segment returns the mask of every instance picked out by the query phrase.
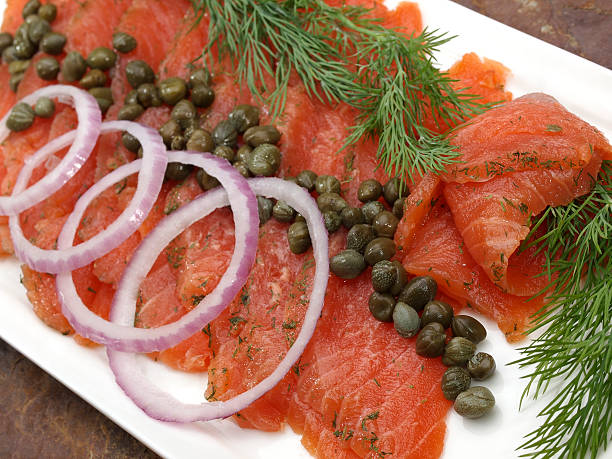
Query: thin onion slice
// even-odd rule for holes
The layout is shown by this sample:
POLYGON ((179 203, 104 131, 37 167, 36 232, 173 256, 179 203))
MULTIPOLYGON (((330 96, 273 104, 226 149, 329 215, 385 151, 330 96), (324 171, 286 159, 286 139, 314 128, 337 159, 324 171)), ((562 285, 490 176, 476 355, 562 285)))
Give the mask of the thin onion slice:
MULTIPOLYGON (((99 132, 127 131, 139 140, 143 150, 142 166, 138 174, 138 184, 137 189, 130 203, 117 219, 103 231, 90 239, 75 246, 72 245, 75 233, 82 216, 91 200, 104 189, 114 183, 110 173, 90 188, 77 202, 73 212, 66 222, 58 240, 58 250, 46 250, 35 246, 26 239, 20 227, 18 216, 11 216, 8 221, 16 256, 33 269, 41 272, 56 273, 71 271, 89 264, 118 246, 137 230, 150 211, 162 186, 167 160, 165 147, 159 133, 154 129, 129 121, 110 121, 102 124, 99 132), (70 241, 64 241, 68 233, 70 241)), ((35 167, 43 162, 48 156, 75 141, 79 135, 80 129, 69 132, 53 140, 33 155, 20 172, 13 193, 20 193, 25 187, 35 167)))
MULTIPOLYGON (((232 207, 236 229, 235 240, 235 249, 230 263, 213 294, 208 295, 199 305, 177 321, 160 327, 146 329, 134 328, 134 311, 140 284, 163 248, 186 227, 200 219, 201 209, 208 213, 215 209, 210 207, 208 193, 181 207, 165 218, 148 234, 134 254, 119 284, 113 303, 115 307, 114 318, 118 323, 109 322, 90 311, 81 301, 69 272, 59 274, 55 279, 63 313, 77 333, 96 342, 118 350, 133 352, 150 352, 165 349, 177 344, 197 332, 211 320, 211 314, 218 315, 239 292, 246 280, 255 258, 258 233, 258 215, 256 198, 243 177, 226 161, 207 153, 185 152, 181 151, 167 153, 168 160, 202 167, 211 175, 217 178, 230 196, 229 201, 232 207), (211 302, 216 304, 216 309, 210 307, 211 302)), ((75 210, 66 223, 58 240, 58 248, 65 250, 70 246, 83 211, 89 202, 105 188, 144 167, 139 161, 135 161, 114 171, 91 188, 81 198, 75 210)))
MULTIPOLYGON (((316 269, 310 301, 297 339, 277 367, 269 376, 247 391, 227 401, 218 401, 199 404, 187 404, 178 400, 155 385, 140 371, 134 354, 107 349, 110 365, 118 384, 134 402, 138 406, 151 417, 159 420, 182 423, 226 418, 245 408, 271 389, 287 374, 303 352, 313 333, 322 310, 329 272, 328 259, 328 238, 321 214, 315 202, 306 190, 290 182, 275 178, 256 178, 248 181, 251 188, 256 194, 283 200, 293 207, 306 218, 313 246, 316 269)), ((112 305, 111 320, 126 325, 133 325, 135 312, 134 302, 118 301, 112 305)), ((210 211, 214 208, 224 206, 228 203, 227 195, 220 189, 207 193, 206 198, 210 211)), ((135 257, 126 269, 125 275, 132 280, 141 277, 135 274, 147 271, 140 262, 136 262, 135 257)), ((218 295, 208 294, 202 302, 208 308, 216 310, 224 305, 217 304, 218 295)), ((155 249, 160 250, 161 243, 155 249)))
MULTIPOLYGON (((59 189, 76 174, 91 154, 98 138, 101 126, 101 114, 99 106, 94 97, 85 91, 72 86, 64 85, 53 85, 39 89, 19 101, 32 105, 41 97, 58 98, 60 102, 73 105, 78 117, 78 127, 73 138, 72 145, 64 157, 55 168, 36 183, 26 189, 26 186, 31 174, 27 178, 18 188, 17 183, 11 196, 0 196, 0 215, 15 215, 35 205, 59 189)), ((10 111, 0 121, 0 142, 4 141, 11 131, 7 128, 6 124, 10 111)), ((35 168, 30 164, 37 161, 36 154, 26 160, 24 168, 35 168)), ((42 150, 48 150, 47 144, 42 150)))

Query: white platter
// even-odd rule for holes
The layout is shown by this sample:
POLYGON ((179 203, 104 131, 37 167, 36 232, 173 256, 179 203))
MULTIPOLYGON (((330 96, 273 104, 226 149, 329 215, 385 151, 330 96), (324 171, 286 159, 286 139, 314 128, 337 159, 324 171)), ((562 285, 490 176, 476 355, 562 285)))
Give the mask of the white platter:
MULTIPOLYGON (((240 429, 230 420, 190 425, 167 424, 152 420, 132 404, 115 384, 103 351, 84 348, 42 324, 34 315, 19 282, 20 271, 16 260, 0 260, 0 337, 159 454, 169 458, 207 457, 216 458, 310 458, 297 437, 288 427, 283 433, 271 434, 240 429)), ((608 139, 612 139, 612 75, 611 71, 482 16, 447 0, 423 0, 418 2, 422 9, 424 21, 429 27, 445 31, 458 36, 444 47, 439 55, 440 66, 445 69, 467 52, 473 51, 482 56, 501 61, 514 72, 507 87, 517 96, 534 91, 541 91, 552 95, 568 108, 602 130, 608 139)), ((464 420, 450 411, 443 458, 461 458, 469 452, 471 459, 507 458, 518 457, 515 449, 521 442, 522 437, 537 425, 536 414, 544 406, 543 401, 527 403, 519 413, 518 404, 523 387, 520 377, 526 373, 505 365, 519 356, 519 352, 508 344, 494 323, 483 318, 490 336, 479 349, 494 355, 498 364, 498 373, 486 384, 496 396, 497 405, 491 416, 477 421, 464 420)), ((148 373, 164 387, 171 388, 185 400, 201 401, 205 385, 205 377, 174 372, 143 358, 142 363, 148 373)), ((612 450, 600 453, 599 458, 612 458, 612 450)), ((4 10, 5 2, 0 0, 0 11, 4 10)))

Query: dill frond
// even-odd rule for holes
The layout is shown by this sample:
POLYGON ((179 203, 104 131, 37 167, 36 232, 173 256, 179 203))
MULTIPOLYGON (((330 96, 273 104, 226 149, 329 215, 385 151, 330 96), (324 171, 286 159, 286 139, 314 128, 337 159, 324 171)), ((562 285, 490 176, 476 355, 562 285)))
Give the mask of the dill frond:
POLYGON ((520 448, 524 451, 523 456, 537 458, 568 457, 574 458, 595 457, 600 449, 606 446, 610 438, 612 426, 612 271, 610 264, 612 257, 612 162, 604 161, 598 180, 589 194, 575 200, 566 206, 548 209, 534 226, 545 226, 549 231, 536 242, 544 247, 549 258, 546 275, 553 279, 546 290, 551 291, 551 308, 539 312, 530 331, 543 330, 542 335, 521 349, 522 358, 512 363, 531 368, 521 402, 531 394, 535 398, 540 397, 553 381, 561 382, 559 393, 539 414, 544 420, 538 428, 529 434, 520 448))
POLYGON ((458 160, 458 155, 445 137, 435 134, 422 125, 430 113, 436 122, 457 122, 481 112, 489 107, 478 103, 478 97, 453 88, 453 80, 435 67, 435 52, 451 38, 434 31, 426 31, 410 38, 396 30, 383 27, 379 19, 371 18, 369 9, 347 5, 332 7, 319 0, 232 0, 191 0, 199 19, 207 11, 209 15, 209 43, 202 56, 210 61, 214 45, 219 48, 219 56, 230 55, 240 83, 244 82, 257 100, 267 104, 273 117, 283 114, 291 73, 296 72, 310 96, 329 104, 344 102, 359 110, 357 124, 350 129, 345 148, 365 137, 379 137, 378 164, 391 176, 398 176, 410 180, 417 174, 441 171, 449 164, 458 160))

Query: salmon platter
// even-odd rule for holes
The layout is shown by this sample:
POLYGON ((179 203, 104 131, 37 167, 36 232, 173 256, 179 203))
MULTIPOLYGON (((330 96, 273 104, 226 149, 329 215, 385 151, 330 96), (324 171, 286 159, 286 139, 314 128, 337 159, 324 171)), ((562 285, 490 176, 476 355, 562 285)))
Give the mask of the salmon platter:
POLYGON ((416 458, 612 457, 612 225, 612 72, 445 0, 390 1, 374 0, 5 0, 0 41, 0 337, 161 456, 171 458, 416 458))

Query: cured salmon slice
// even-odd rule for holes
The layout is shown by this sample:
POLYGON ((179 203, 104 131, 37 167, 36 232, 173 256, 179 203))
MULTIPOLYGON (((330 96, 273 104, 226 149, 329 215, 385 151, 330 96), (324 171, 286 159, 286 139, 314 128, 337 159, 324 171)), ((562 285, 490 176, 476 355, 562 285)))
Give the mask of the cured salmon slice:
POLYGON ((541 93, 533 93, 521 97, 511 102, 488 111, 474 118, 458 130, 451 141, 461 154, 462 163, 450 166, 441 176, 445 182, 483 182, 504 174, 524 170, 554 170, 581 169, 589 163, 594 151, 603 159, 612 159, 612 151, 604 136, 595 128, 568 111, 552 97, 541 93))
MULTIPOLYGON (((526 278, 516 271, 517 266, 513 265, 513 273, 508 273, 511 258, 530 231, 531 219, 549 206, 558 206, 567 204, 575 198, 589 192, 595 182, 601 163, 598 153, 593 153, 592 159, 583 169, 522 171, 503 175, 487 182, 473 183, 449 183, 444 188, 444 195, 452 213, 456 225, 471 255, 483 269, 491 281, 509 293, 523 295, 533 295, 544 289, 549 281, 545 276, 526 278), (509 282, 509 278, 513 278, 516 282, 509 282)), ((536 275, 544 269, 544 260, 540 260, 540 264, 535 267, 536 275)))
POLYGON ((465 243, 455 224, 450 210, 441 198, 432 210, 423 224, 417 231, 412 242, 406 249, 403 264, 408 272, 415 275, 430 275, 437 281, 438 289, 465 307, 472 308, 495 320, 509 342, 515 342, 524 338, 523 332, 529 328, 530 318, 543 307, 544 303, 542 296, 532 299, 508 294, 501 291, 488 277, 482 268, 472 257, 465 246, 465 243))

